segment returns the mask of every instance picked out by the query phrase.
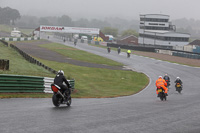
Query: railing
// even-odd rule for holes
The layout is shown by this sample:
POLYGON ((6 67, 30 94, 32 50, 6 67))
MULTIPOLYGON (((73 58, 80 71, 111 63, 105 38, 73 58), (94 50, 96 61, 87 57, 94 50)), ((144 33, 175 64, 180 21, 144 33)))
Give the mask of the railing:
POLYGON ((36 77, 28 76, 12 75, 7 75, 1 74, 0 77, 0 92, 36 92, 34 93, 39 92, 44 92, 45 87, 44 86, 44 82, 43 77, 36 77))
MULTIPOLYGON (((53 78, 44 77, 28 76, 14 75, 10 75, 0 74, 0 93, 5 92, 3 93, 15 92, 13 93, 21 92, 25 92, 40 93, 38 92, 52 93, 51 89, 51 85, 53 82, 53 78)), ((67 81, 71 84, 72 90, 73 91, 75 87, 75 80, 69 80, 67 81)))

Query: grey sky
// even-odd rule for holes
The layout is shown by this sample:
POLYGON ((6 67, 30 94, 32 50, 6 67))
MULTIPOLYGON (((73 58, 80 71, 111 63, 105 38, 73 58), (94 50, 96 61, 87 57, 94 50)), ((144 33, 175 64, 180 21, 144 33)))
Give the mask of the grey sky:
POLYGON ((200 4, 200 0, 0 0, 0 7, 4 7, 8 6, 12 8, 18 9, 22 15, 32 15, 41 17, 42 16, 61 16, 64 14, 69 15, 72 19, 81 18, 100 18, 102 19, 106 17, 115 17, 117 16, 121 18, 130 19, 139 19, 139 14, 157 14, 161 13, 163 14, 170 15, 170 19, 186 18, 191 19, 189 18, 200 19, 200 10, 199 6, 200 4))

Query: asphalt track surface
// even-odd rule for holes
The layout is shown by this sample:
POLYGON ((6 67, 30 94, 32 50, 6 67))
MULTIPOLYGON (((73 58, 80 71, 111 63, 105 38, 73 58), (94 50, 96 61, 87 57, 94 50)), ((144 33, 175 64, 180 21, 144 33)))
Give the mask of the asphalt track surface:
MULTIPOLYGON (((200 133, 200 80, 200 68, 190 67, 176 64, 133 55, 129 58, 127 58, 125 53, 117 54, 117 52, 112 51, 109 55, 105 49, 90 46, 82 43, 78 43, 76 48, 100 55, 125 64, 134 70, 139 72, 143 72, 150 77, 150 84, 143 90, 135 95, 115 98, 91 99, 73 99, 71 108, 63 105, 59 108, 54 107, 50 99, 0 99, 0 133, 62 133, 60 132, 69 133, 162 133, 160 132, 169 133, 200 133), (178 75, 183 80, 183 90, 182 94, 178 94, 175 90, 174 84, 172 81, 170 86, 169 95, 167 101, 161 101, 156 97, 155 88, 155 81, 159 75, 163 75, 167 72, 173 82, 178 75)), ((53 41, 62 43, 63 42, 57 39, 49 38, 53 41)), ((67 42, 64 44, 74 47, 72 43, 67 42)))

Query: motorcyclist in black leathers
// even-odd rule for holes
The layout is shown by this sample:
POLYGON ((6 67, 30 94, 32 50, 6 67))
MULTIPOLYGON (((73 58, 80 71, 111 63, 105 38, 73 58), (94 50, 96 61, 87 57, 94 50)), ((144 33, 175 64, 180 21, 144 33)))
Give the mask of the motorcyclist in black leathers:
MULTIPOLYGON (((174 82, 175 84, 179 83, 181 86, 182 88, 182 82, 180 78, 178 76, 174 82)), ((176 85, 175 86, 176 88, 176 85)))
POLYGON ((54 84, 59 85, 57 86, 61 87, 62 92, 65 92, 66 96, 68 91, 69 96, 68 94, 69 97, 71 94, 71 86, 67 80, 64 75, 64 71, 63 70, 59 70, 55 78, 54 79, 54 84), (66 86, 62 83, 65 82, 65 84, 68 86, 66 86))
POLYGON ((163 78, 167 83, 169 87, 170 85, 170 79, 168 75, 166 73, 165 76, 163 78))

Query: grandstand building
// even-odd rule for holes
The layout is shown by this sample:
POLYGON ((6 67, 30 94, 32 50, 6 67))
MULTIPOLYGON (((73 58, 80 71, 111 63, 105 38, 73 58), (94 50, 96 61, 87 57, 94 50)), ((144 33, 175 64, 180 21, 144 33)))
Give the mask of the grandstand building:
POLYGON ((139 34, 138 43, 141 44, 157 45, 174 46, 183 46, 189 44, 189 42, 190 34, 184 33, 180 33, 176 32, 176 26, 169 22, 169 15, 157 14, 143 14, 145 15, 140 15, 140 23, 139 34))

